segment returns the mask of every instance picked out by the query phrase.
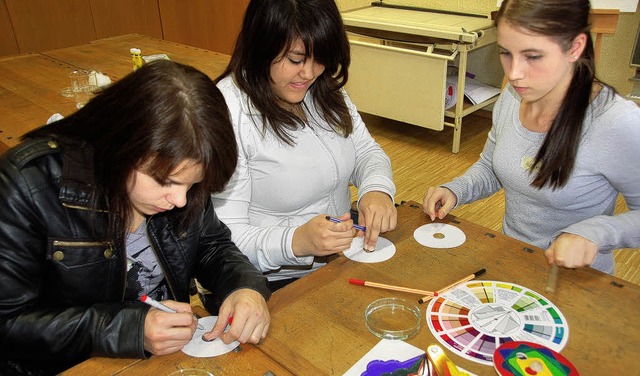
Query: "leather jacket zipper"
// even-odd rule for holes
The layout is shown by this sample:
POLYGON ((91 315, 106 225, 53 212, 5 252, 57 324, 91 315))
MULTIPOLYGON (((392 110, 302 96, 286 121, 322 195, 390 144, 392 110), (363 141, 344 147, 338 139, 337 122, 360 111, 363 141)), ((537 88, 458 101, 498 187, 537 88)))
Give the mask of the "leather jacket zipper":
POLYGON ((113 250, 113 246, 112 242, 108 241, 69 241, 53 240, 53 246, 66 247, 88 247, 103 246, 107 246, 111 250, 113 250))
POLYGON ((62 206, 65 207, 72 209, 82 210, 87 211, 93 211, 102 213, 106 213, 110 212, 108 210, 91 208, 89 207, 77 205, 74 205, 66 203, 62 203, 62 206))

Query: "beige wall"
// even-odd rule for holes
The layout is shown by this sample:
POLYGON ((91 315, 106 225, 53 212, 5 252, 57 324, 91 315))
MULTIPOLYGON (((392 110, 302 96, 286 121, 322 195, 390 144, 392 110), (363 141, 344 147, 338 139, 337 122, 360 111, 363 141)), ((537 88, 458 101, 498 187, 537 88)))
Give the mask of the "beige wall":
MULTIPOLYGON (((597 69, 597 74, 599 78, 610 84, 625 96, 630 92, 632 84, 628 79, 635 75, 635 70, 629 66, 633 46, 640 19, 640 12, 636 11, 635 13, 620 13, 616 34, 603 36, 600 60, 597 69)), ((497 10, 497 0, 384 0, 384 4, 402 5, 477 14, 488 15, 493 11, 497 10)), ((366 0, 336 0, 341 11, 370 5, 372 1, 366 0)), ((486 55, 479 59, 476 57, 475 61, 489 61, 493 52, 497 53, 497 49, 482 49, 477 53, 486 55)), ((469 67, 470 71, 480 75, 485 64, 474 66, 474 62, 470 60, 469 67)), ((502 75, 501 68, 498 64, 496 69, 500 72, 493 72, 490 76, 502 75)), ((494 81, 493 77, 487 81, 494 81)))

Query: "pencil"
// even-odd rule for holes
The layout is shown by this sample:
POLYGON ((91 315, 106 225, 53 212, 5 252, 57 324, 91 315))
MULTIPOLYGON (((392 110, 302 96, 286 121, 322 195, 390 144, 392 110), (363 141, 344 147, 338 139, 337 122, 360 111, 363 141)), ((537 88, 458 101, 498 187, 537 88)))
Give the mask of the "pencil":
MULTIPOLYGON (((330 221, 335 223, 339 223, 343 222, 342 220, 330 216, 326 216, 326 219, 330 221)), ((361 231, 366 232, 366 227, 354 223, 353 226, 356 229, 361 231)))
POLYGON ((467 276, 457 281, 438 290, 431 295, 428 294, 424 297, 417 301, 421 304, 426 302, 430 300, 436 296, 445 292, 446 291, 458 286, 459 285, 469 281, 485 273, 486 269, 483 268, 470 275, 467 276))
POLYGON ((390 285, 366 281, 352 278, 348 280, 350 284, 359 285, 370 287, 383 289, 404 292, 415 294, 423 295, 429 295, 434 293, 432 291, 422 290, 398 286, 390 285))
POLYGON ((546 288, 546 292, 550 293, 554 293, 556 289, 558 272, 559 268, 556 264, 552 264, 550 270, 549 274, 546 288))

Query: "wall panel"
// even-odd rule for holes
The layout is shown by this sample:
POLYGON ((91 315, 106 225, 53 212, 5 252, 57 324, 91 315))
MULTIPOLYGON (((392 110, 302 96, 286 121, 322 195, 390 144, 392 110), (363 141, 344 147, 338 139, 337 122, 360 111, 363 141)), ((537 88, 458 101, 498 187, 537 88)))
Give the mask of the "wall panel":
POLYGON ((136 33, 150 36, 161 39, 163 38, 158 4, 158 0, 90 0, 90 4, 97 38, 103 38, 132 33, 136 33))
POLYGON ((158 0, 162 22, 164 39, 227 54, 231 54, 238 34, 241 28, 243 14, 250 0, 192 0, 188 1, 180 0, 158 0))
POLYGON ((0 56, 5 55, 9 55, 18 54, 19 51, 14 32, 12 27, 11 22, 6 6, 5 0, 0 0, 0 56))
POLYGON ((65 47, 86 43, 97 38, 94 28, 90 6, 88 0, 59 0, 53 1, 31 0, 5 0, 19 49, 21 53, 65 47))

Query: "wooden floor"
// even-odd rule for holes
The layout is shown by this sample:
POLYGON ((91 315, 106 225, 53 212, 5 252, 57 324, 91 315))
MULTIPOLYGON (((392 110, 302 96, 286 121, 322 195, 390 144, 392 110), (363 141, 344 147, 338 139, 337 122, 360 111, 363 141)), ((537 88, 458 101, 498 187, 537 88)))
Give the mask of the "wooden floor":
MULTIPOLYGON (((451 153, 453 129, 447 126, 443 131, 434 131, 366 114, 363 114, 363 118, 371 134, 388 154, 392 162, 395 183, 397 187, 396 202, 414 200, 421 203, 424 193, 428 187, 445 182, 461 174, 478 159, 491 125, 491 120, 484 111, 482 115, 469 115, 463 119, 462 136, 460 152, 456 154, 451 153)), ((502 191, 490 197, 456 209, 451 213, 497 231, 501 231, 502 226, 501 222, 504 211, 504 195, 502 191)), ((615 251, 616 269, 616 276, 633 283, 640 284, 640 253, 638 249, 628 250, 615 251)), ((617 211, 626 210, 625 202, 620 198, 617 211)))

